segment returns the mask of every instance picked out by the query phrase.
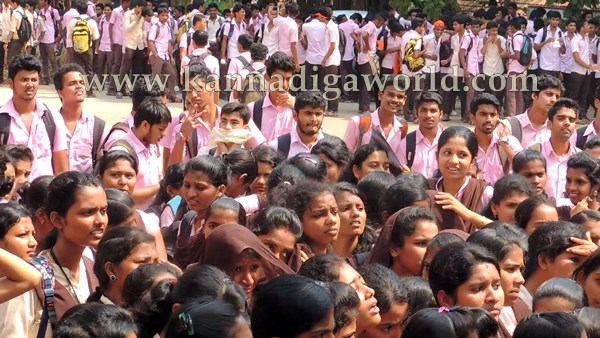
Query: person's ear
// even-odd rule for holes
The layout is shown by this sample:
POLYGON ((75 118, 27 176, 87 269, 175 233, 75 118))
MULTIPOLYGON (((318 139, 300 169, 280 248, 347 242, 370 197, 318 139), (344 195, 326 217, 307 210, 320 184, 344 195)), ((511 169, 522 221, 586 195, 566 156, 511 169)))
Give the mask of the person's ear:
POLYGON ((63 218, 56 212, 52 212, 49 217, 52 224, 55 227, 60 231, 63 230, 65 223, 63 218))
POLYGON ((543 270, 547 270, 550 262, 549 258, 545 255, 543 254, 539 254, 537 257, 537 263, 540 269, 543 270))
POLYGON ((454 297, 448 294, 443 290, 439 290, 437 295, 438 305, 440 307, 451 307, 455 305, 455 302, 454 297))
POLYGON ((491 210, 495 218, 497 218, 498 210, 498 205, 494 204, 496 203, 491 203, 491 210))
POLYGON ((353 164, 352 169, 353 174, 358 181, 359 179, 359 177, 361 173, 361 169, 356 165, 354 165, 353 164))

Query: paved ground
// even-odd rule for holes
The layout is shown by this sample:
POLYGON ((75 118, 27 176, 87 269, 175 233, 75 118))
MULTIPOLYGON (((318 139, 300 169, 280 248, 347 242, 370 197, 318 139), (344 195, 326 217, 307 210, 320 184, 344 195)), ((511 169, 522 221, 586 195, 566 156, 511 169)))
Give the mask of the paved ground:
MULTIPOLYGON (((111 125, 124 119, 129 113, 131 109, 131 100, 129 96, 119 100, 114 97, 110 97, 101 92, 96 92, 97 98, 87 98, 83 106, 97 116, 107 121, 107 125, 111 125)), ((340 103, 339 110, 339 117, 326 117, 324 123, 324 131, 330 134, 343 137, 346 127, 348 118, 358 113, 358 103, 340 103)), ((52 109, 59 109, 61 105, 60 101, 53 86, 40 86, 37 97, 47 103, 52 109)), ((0 86, 0 105, 12 96, 12 90, 6 85, 0 86)), ((182 111, 182 104, 168 104, 173 116, 177 116, 182 111)), ((444 124, 449 125, 457 125, 461 124, 457 117, 453 117, 454 121, 444 124)), ((417 124, 411 123, 411 129, 415 128, 417 124)), ((375 108, 374 103, 371 108, 375 108)))

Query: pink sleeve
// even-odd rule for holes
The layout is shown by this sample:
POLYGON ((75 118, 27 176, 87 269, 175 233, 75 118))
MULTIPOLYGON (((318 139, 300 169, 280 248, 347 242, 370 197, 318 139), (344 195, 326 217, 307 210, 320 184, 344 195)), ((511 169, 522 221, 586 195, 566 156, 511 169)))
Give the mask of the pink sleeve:
POLYGON ((160 217, 160 228, 169 226, 173 223, 174 219, 174 215, 173 212, 170 207, 165 207, 160 217))
POLYGON ((238 202, 243 206, 245 210, 247 215, 249 215, 259 210, 260 209, 260 205, 259 200, 257 196, 253 194, 254 195, 242 196, 234 199, 238 202))
POLYGON ((290 38, 290 43, 293 43, 298 42, 298 28, 296 24, 295 23, 290 25, 290 33, 289 40, 290 38))
POLYGON ((262 144, 266 142, 266 140, 262 133, 258 128, 252 119, 251 118, 248 124, 248 127, 251 132, 253 136, 253 138, 248 141, 248 145, 249 145, 253 148, 257 147, 262 144))
POLYGON ((358 121, 359 117, 357 116, 353 116, 348 122, 346 130, 343 139, 349 149, 353 151, 354 150, 359 146, 357 144, 358 140, 359 133, 358 126, 358 121))
POLYGON ((471 37, 467 35, 465 35, 465 37, 462 42, 460 48, 461 49, 467 50, 471 42, 471 37))
POLYGON ((54 118, 56 127, 54 135, 54 147, 52 151, 55 152, 66 150, 68 149, 67 140, 67 135, 68 131, 66 127, 65 123, 61 115, 57 113, 51 113, 54 118))

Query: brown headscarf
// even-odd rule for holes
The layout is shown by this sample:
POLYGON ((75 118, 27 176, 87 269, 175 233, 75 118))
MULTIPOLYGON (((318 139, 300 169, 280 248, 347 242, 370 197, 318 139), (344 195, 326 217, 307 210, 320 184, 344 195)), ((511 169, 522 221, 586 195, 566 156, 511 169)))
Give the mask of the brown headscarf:
POLYGON ((174 263, 182 269, 185 270, 188 265, 198 261, 204 250, 205 236, 204 231, 204 227, 197 233, 192 236, 190 236, 196 216, 196 211, 190 211, 185 214, 183 218, 180 222, 180 232, 177 238, 174 250, 173 259, 174 263))
POLYGON ((246 227, 238 224, 225 224, 216 228, 205 241, 204 246, 204 251, 198 262, 201 265, 205 264, 214 266, 222 270, 231 276, 239 259, 239 255, 246 249, 252 249, 261 256, 262 275, 265 280, 269 280, 281 274, 292 274, 295 272, 279 259, 277 259, 267 246, 262 243, 259 238, 246 227))
POLYGON ((410 207, 401 209, 392 215, 386 220, 377 240, 374 245, 365 262, 365 264, 378 263, 386 267, 391 267, 392 262, 390 253, 391 245, 391 236, 394 224, 397 218, 402 212, 410 207))

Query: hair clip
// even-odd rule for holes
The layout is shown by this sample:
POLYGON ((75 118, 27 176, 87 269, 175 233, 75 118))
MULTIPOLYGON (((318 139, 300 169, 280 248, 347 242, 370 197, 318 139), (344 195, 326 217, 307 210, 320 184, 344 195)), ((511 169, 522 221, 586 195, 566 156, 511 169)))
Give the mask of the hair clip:
POLYGON ((305 160, 314 164, 316 164, 319 162, 315 160, 310 153, 301 153, 297 155, 296 156, 300 159, 305 160))
POLYGON ((189 336, 191 336, 195 334, 193 325, 192 320, 189 314, 184 313, 186 312, 181 312, 178 317, 183 325, 183 329, 186 331, 189 336))
POLYGON ((325 282, 319 281, 313 281, 315 284, 321 287, 326 288, 327 286, 325 282))
POLYGON ((178 280, 179 279, 175 278, 171 280, 171 284, 174 286, 177 284, 178 280))
POLYGON ((441 307, 438 309, 438 313, 446 312, 446 313, 450 312, 448 308, 446 307, 441 307))

